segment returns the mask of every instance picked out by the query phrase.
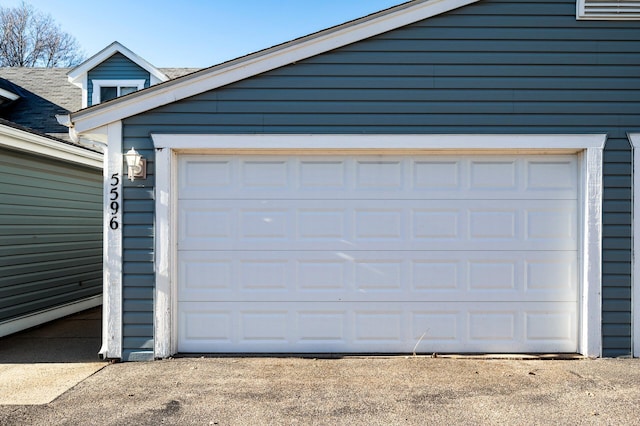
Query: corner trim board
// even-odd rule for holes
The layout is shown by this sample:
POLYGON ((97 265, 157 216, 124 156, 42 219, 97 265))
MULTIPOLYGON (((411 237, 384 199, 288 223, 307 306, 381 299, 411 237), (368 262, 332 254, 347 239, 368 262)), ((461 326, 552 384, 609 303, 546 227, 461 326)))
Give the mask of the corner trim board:
POLYGON ((299 135, 289 134, 267 135, 218 135, 152 134, 156 155, 156 286, 155 357, 162 358, 175 354, 177 350, 177 328, 175 286, 175 234, 176 230, 174 197, 176 184, 176 154, 181 153, 205 153, 218 154, 240 153, 247 150, 262 152, 277 151, 301 154, 321 150, 337 153, 355 149, 367 152, 389 153, 401 150, 412 151, 473 151, 484 152, 497 150, 508 153, 517 153, 522 151, 547 153, 568 152, 580 153, 583 172, 582 217, 582 257, 581 292, 578 351, 584 355, 592 357, 602 356, 601 322, 602 182, 602 154, 607 134, 565 135, 363 135, 299 135))
POLYGON ((104 203, 103 236, 104 240, 103 249, 104 254, 103 291, 103 341, 100 353, 104 358, 117 359, 122 358, 122 339, 123 319, 122 298, 123 294, 122 283, 123 267, 122 256, 122 187, 123 171, 122 148, 122 123, 118 121, 109 125, 107 129, 108 146, 105 153, 104 182, 104 191, 103 195, 104 203), (114 230, 110 225, 113 217, 111 203, 116 200, 120 202, 119 211, 119 226, 114 230), (114 175, 120 176, 118 180, 113 179, 114 175), (113 189, 118 196, 114 199, 113 189))
POLYGON ((633 176, 632 207, 633 211, 632 228, 632 236, 633 240, 632 247, 632 325, 632 345, 633 357, 640 358, 640 259, 637 257, 640 252, 640 196, 637 196, 636 191, 640 190, 640 133, 629 133, 628 137, 631 143, 633 154, 633 176))
POLYGON ((579 345, 581 354, 591 357, 602 357, 602 244, 603 152, 606 135, 600 148, 591 147, 582 152, 583 179, 582 200, 582 284, 581 293, 582 305, 580 310, 581 316, 581 336, 579 345))
POLYGON ((174 188, 175 165, 173 159, 175 155, 171 149, 157 149, 155 158, 156 178, 156 235, 155 242, 156 264, 154 323, 154 357, 159 358, 166 358, 177 352, 176 335, 173 331, 177 323, 175 316, 176 309, 172 305, 175 301, 172 283, 175 282, 172 275, 176 269, 172 267, 174 260, 174 252, 173 247, 174 235, 172 224, 174 200, 172 188, 174 188))

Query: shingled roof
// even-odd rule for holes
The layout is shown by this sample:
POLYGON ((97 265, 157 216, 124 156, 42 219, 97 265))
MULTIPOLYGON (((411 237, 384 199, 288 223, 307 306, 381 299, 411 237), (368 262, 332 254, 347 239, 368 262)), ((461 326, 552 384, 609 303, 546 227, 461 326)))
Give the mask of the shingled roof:
POLYGON ((187 75, 198 71, 202 69, 200 68, 159 68, 159 70, 165 74, 169 79, 173 79, 187 75))
MULTIPOLYGON (((67 74, 71 68, 40 68, 0 67, 0 87, 12 87, 11 91, 19 95, 19 99, 13 102, 6 108, 0 111, 0 118, 10 121, 39 132, 67 139, 68 129, 57 122, 55 115, 73 112, 82 109, 82 90, 68 81, 67 74)), ((197 71, 199 69, 187 68, 166 68, 161 70, 171 79, 197 71)))
POLYGON ((57 122, 55 115, 68 113, 81 108, 82 96, 81 90, 67 81, 68 68, 26 68, 13 67, 9 68, 0 68, 0 78, 10 81, 16 89, 15 93, 21 97, 11 104, 7 111, 3 111, 3 118, 42 133, 55 134, 64 134, 67 130, 57 122))

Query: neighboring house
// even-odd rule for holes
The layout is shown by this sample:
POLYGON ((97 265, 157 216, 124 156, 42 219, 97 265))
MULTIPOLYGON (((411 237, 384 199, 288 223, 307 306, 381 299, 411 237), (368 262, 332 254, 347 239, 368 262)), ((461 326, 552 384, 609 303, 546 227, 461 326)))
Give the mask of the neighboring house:
MULTIPOLYGON (((58 123, 56 116, 87 107, 83 75, 98 75, 108 94, 109 82, 113 82, 118 96, 124 94, 117 85, 125 78, 140 78, 145 82, 135 90, 157 83, 150 75, 156 75, 167 81, 169 76, 151 66, 118 43, 114 43, 86 62, 72 70, 63 68, 0 68, 0 337, 5 335, 101 304, 103 289, 103 155, 99 145, 79 145, 70 141, 68 129, 58 123), (77 88, 71 74, 81 80, 77 88)), ((191 70, 168 70, 175 75, 191 70)), ((97 96, 92 104, 99 103, 101 99, 97 96)))
POLYGON ((417 0, 71 114, 65 120, 75 138, 108 143, 105 195, 120 201, 105 205, 108 277, 105 294, 104 357, 146 361, 180 352, 393 353, 471 352, 578 353, 589 356, 640 355, 640 288, 633 253, 640 227, 631 195, 640 178, 633 170, 634 145, 640 141, 640 13, 627 2, 464 0, 417 0), (133 147, 148 161, 147 178, 127 179, 122 155, 133 147))
POLYGON ((101 304, 102 284, 102 154, 0 118, 0 337, 101 304))

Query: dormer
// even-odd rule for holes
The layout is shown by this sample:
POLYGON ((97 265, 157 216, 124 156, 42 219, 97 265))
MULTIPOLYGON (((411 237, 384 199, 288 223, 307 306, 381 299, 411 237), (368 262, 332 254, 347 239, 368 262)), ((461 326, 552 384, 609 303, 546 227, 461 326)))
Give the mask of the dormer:
POLYGON ((98 104, 168 80, 167 76, 145 60, 118 42, 114 42, 81 64, 71 70, 67 75, 70 82, 82 89, 82 108, 98 104))

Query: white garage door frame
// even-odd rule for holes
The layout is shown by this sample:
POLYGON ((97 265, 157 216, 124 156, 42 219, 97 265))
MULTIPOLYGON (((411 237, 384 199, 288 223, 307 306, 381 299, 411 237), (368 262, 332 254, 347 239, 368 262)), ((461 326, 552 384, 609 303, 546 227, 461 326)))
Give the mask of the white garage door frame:
POLYGON ((155 147, 156 207, 155 270, 156 278, 154 340, 154 356, 161 359, 177 353, 177 288, 176 271, 177 247, 176 243, 177 227, 176 215, 177 159, 178 154, 320 154, 324 155, 367 154, 381 155, 446 153, 453 154, 566 154, 577 153, 580 166, 579 211, 580 253, 578 349, 581 354, 592 357, 600 357, 602 348, 601 327, 602 177, 602 154, 607 134, 533 135, 347 135, 330 134, 322 135, 288 134, 259 135, 179 134, 151 134, 155 147))
POLYGON ((633 215, 633 249, 632 286, 632 321, 633 327, 632 331, 633 353, 633 357, 640 358, 640 261, 634 253, 640 253, 640 223, 638 223, 640 212, 640 196, 636 196, 635 192, 635 188, 640 188, 640 133, 629 133, 628 137, 631 143, 633 151, 633 215))

